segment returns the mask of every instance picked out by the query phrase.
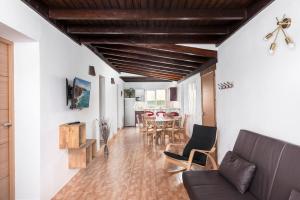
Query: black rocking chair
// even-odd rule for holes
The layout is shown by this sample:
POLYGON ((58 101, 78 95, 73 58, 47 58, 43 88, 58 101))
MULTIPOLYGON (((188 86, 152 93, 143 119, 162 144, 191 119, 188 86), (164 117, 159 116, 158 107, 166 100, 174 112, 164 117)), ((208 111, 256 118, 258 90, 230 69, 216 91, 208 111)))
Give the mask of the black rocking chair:
POLYGON ((181 167, 183 167, 179 170, 175 170, 177 171, 190 170, 193 163, 202 167, 206 167, 209 159, 212 165, 212 170, 217 170, 217 165, 212 155, 216 150, 217 132, 216 134, 217 128, 215 127, 211 127, 194 124, 192 136, 188 142, 184 147, 182 155, 170 152, 169 149, 173 146, 184 146, 181 144, 169 144, 164 152, 166 159, 166 163, 171 163, 181 167))

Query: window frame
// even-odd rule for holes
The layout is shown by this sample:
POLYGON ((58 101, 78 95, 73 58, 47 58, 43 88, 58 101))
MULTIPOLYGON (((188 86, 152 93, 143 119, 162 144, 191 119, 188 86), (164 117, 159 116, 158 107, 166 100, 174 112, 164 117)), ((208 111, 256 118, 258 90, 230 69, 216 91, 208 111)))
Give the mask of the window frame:
POLYGON ((167 90, 165 89, 146 89, 145 92, 145 104, 150 107, 165 107, 167 104, 167 90), (157 96, 157 91, 160 91, 158 90, 163 90, 165 94, 164 96, 164 100, 158 100, 157 98, 158 94, 157 96), (150 100, 149 102, 147 92, 149 91, 154 91, 155 99, 156 100, 150 100), (162 101, 164 102, 163 105, 158 104, 158 101, 162 101), (153 101, 156 103, 152 104, 147 103, 153 101))

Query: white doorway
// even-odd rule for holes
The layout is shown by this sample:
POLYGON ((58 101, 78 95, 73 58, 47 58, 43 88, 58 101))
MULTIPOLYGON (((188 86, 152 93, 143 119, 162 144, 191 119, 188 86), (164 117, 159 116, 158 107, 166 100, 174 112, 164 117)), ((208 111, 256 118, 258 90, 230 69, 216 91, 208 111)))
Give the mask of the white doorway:
POLYGON ((99 119, 103 119, 105 116, 105 77, 101 76, 99 76, 99 119))
POLYGON ((120 84, 118 84, 117 92, 118 106, 117 110, 118 116, 118 129, 122 129, 124 125, 124 101, 123 86, 120 84))

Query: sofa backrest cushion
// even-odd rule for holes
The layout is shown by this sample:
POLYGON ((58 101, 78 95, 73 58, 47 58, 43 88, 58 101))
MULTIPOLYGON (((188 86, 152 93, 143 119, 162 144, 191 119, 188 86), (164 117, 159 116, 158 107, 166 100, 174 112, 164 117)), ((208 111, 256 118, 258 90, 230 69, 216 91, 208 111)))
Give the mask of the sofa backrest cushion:
POLYGON ((270 197, 269 199, 272 200, 278 200, 289 199, 290 193, 291 195, 292 190, 295 190, 300 191, 300 147, 295 145, 287 144, 285 147, 280 160, 274 181, 270 197))
POLYGON ((240 132, 236 141, 235 144, 233 151, 239 155, 241 157, 247 160, 249 160, 251 156, 252 151, 255 144, 259 135, 249 131, 245 130, 240 130, 240 132))
POLYGON ((278 166, 280 158, 282 154, 285 144, 284 142, 255 133, 248 131, 244 131, 242 130, 237 140, 233 151, 244 158, 250 162, 254 163, 256 166, 256 170, 255 175, 250 186, 249 191, 258 199, 262 200, 266 200, 269 198, 271 189, 275 176, 275 172, 278 166))

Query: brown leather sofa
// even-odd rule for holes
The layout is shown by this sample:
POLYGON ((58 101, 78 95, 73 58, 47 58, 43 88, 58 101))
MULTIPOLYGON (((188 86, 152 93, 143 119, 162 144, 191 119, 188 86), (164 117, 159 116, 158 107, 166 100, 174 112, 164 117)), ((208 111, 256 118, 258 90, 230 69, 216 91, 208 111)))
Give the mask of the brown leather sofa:
POLYGON ((227 180, 220 175, 218 171, 187 171, 183 173, 183 182, 186 189, 191 200, 288 200, 292 190, 300 191, 300 147, 278 140, 245 130, 241 130, 234 147, 233 152, 237 154, 242 158, 256 164, 256 171, 248 191, 244 194, 239 193, 227 180))

